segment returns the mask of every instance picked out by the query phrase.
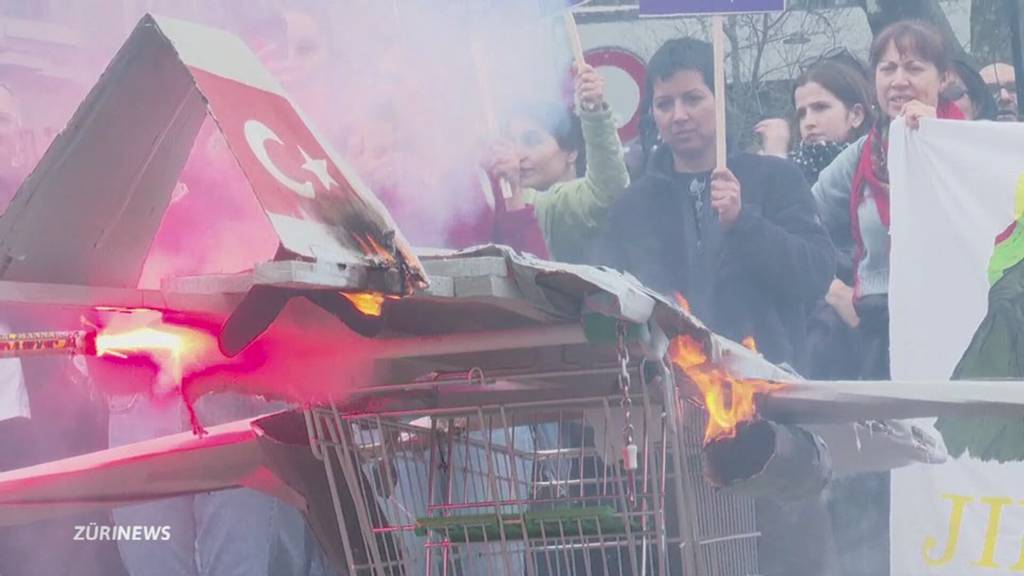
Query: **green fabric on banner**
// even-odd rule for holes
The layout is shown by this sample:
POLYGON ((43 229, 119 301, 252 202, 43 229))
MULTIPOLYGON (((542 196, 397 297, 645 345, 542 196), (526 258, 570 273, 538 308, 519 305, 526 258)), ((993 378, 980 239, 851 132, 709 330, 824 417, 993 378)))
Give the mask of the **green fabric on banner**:
MULTIPOLYGON (((989 310, 952 375, 952 379, 1024 379, 1024 262, 1024 242, 1004 243, 1003 262, 1015 261, 993 285, 989 294, 989 310), (1010 252, 1011 247, 1020 253, 1010 252)), ((936 426, 943 436, 950 454, 957 458, 969 451, 970 455, 984 461, 994 460, 999 462, 1024 461, 1024 413, 1018 416, 994 415, 939 418, 936 426)), ((1024 228, 1023 223, 1014 232, 1014 236, 1024 228)))
POLYGON ((994 285, 1005 273, 1009 269, 1024 259, 1024 224, 1018 223, 1009 238, 997 244, 990 259, 988 269, 988 280, 990 285, 994 285))

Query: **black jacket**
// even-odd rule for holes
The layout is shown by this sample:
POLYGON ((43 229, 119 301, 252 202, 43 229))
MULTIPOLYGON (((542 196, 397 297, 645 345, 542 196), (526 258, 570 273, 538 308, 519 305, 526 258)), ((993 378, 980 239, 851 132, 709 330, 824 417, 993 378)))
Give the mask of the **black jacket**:
POLYGON ((727 164, 741 184, 742 211, 731 231, 723 232, 710 202, 710 184, 704 190, 698 233, 695 199, 679 177, 673 174, 671 152, 663 147, 654 153, 647 175, 636 181, 612 208, 605 233, 598 242, 592 255, 594 262, 630 272, 648 286, 667 295, 678 292, 686 297, 694 314, 716 332, 736 341, 752 335, 760 351, 772 362, 794 362, 803 343, 806 311, 814 301, 824 295, 835 273, 834 249, 818 218, 812 194, 799 169, 789 161, 773 157, 742 154, 732 157, 727 164))

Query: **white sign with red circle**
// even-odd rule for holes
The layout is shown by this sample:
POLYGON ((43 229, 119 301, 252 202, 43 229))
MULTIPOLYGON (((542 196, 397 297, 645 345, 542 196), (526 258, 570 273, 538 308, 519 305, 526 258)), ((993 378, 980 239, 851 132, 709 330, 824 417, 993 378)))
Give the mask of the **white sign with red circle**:
POLYGON ((622 47, 613 46, 593 49, 586 51, 585 56, 587 62, 601 73, 605 80, 605 94, 607 102, 616 115, 619 135, 623 143, 638 137, 646 74, 645 62, 636 54, 622 47))

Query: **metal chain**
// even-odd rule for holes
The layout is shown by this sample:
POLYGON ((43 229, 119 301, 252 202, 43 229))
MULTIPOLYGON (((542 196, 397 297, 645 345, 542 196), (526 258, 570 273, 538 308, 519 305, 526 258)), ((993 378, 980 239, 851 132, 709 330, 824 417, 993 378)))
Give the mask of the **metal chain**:
POLYGON ((626 342, 626 324, 621 322, 617 326, 617 353, 619 364, 618 381, 621 393, 620 406, 624 413, 623 446, 622 459, 628 481, 625 486, 628 505, 633 508, 637 504, 636 491, 636 477, 635 473, 638 465, 638 449, 633 440, 634 429, 631 416, 632 401, 631 396, 631 378, 629 372, 630 355, 626 342))
POLYGON ((631 413, 632 403, 630 387, 631 385, 631 379, 628 368, 630 361, 630 357, 628 348, 625 343, 626 333, 626 327, 625 323, 621 322, 617 326, 617 353, 619 364, 618 382, 621 394, 620 407, 624 410, 625 418, 625 426, 623 432, 626 447, 632 445, 634 428, 631 421, 631 413))

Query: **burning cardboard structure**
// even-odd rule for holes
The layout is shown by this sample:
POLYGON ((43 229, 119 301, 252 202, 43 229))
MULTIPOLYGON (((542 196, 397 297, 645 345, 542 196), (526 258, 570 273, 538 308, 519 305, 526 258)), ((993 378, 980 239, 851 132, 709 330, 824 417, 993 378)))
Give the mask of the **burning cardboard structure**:
MULTIPOLYGON (((384 305, 385 328, 377 338, 375 380, 354 392, 326 378, 319 385, 349 392, 332 410, 412 414, 531 401, 541 402, 599 394, 614 396, 617 392, 614 325, 621 320, 636 328, 629 341, 634 357, 648 362, 664 356, 672 339, 683 334, 702 342, 714 360, 751 377, 784 383, 782 389, 801 409, 775 412, 770 403, 761 402, 760 413, 765 419, 782 419, 787 441, 771 445, 762 465, 731 481, 745 495, 792 494, 793 487, 778 478, 801 478, 801 491, 818 491, 838 467, 850 473, 868 465, 886 468, 942 459, 942 449, 908 427, 872 430, 850 421, 867 418, 882 405, 896 413, 915 407, 913 402, 892 401, 884 396, 858 395, 852 385, 846 392, 859 408, 809 432, 795 426, 804 420, 815 422, 833 402, 748 350, 718 337, 673 304, 615 271, 548 263, 495 246, 459 253, 420 257, 431 280, 430 288, 384 305), (802 468, 778 465, 800 461, 802 468)), ((341 525, 357 522, 354 510, 344 508, 344 478, 337 473, 325 477, 325 464, 314 457, 301 413, 293 412, 211 428, 207 436, 180 435, 0 475, 0 518, 9 523, 197 491, 244 486, 265 491, 302 509, 337 564, 345 567, 347 551, 357 558, 367 543, 356 540, 343 548, 332 493, 347 515, 341 525)), ((698 468, 680 478, 706 507, 684 509, 693 518, 694 532, 686 537, 707 554, 733 554, 714 541, 724 529, 733 534, 754 534, 754 527, 739 520, 723 529, 724 515, 713 523, 701 515, 753 506, 746 497, 712 491, 698 468)), ((158 296, 186 310, 230 312, 254 277, 182 278, 167 284, 175 289, 158 296)), ((688 443, 689 457, 700 454, 705 432, 698 407, 682 402, 652 406, 653 410, 680 410, 665 421, 688 443)), ((624 447, 617 432, 625 415, 615 406, 605 423, 615 428, 601 458, 617 462, 624 447)), ((155 299, 158 295, 125 290, 106 293, 125 305, 155 299)), ((601 422, 601 409, 587 413, 587 422, 597 429, 601 422)), ((630 367, 639 383, 639 363, 630 367)), ((81 306, 92 301, 83 289, 81 306)), ((38 291, 31 298, 54 297, 38 291)), ((323 320, 336 323, 327 313, 323 320)))
POLYGON ((337 155, 331 152, 248 48, 235 36, 184 22, 147 16, 140 22, 69 123, 22 186, 0 221, 0 278, 7 281, 125 287, 136 287, 154 236, 202 122, 208 116, 214 120, 280 240, 281 259, 292 263, 266 285, 271 287, 369 291, 403 296, 426 281, 416 257, 385 209, 337 155), (302 262, 320 271, 314 283, 303 277, 302 262))
MULTIPOLYGON (((326 366, 311 384, 336 412, 373 410, 398 414, 600 394, 616 395, 625 369, 644 381, 648 367, 659 373, 662 403, 633 412, 653 415, 670 432, 679 514, 691 517, 689 533, 680 534, 691 569, 698 570, 728 534, 711 531, 698 502, 749 508, 749 501, 729 494, 715 494, 686 463, 708 440, 702 420, 683 416, 698 413, 683 396, 714 401, 724 412, 739 409, 732 400, 709 398, 758 381, 741 418, 732 422, 734 438, 713 443, 705 455, 709 478, 749 495, 795 496, 820 491, 831 475, 943 460, 944 448, 933 430, 895 422, 860 424, 865 421, 934 415, 944 411, 1024 405, 1024 396, 1010 385, 935 387, 805 382, 746 348, 718 337, 678 306, 616 270, 549 263, 494 246, 455 252, 414 253, 382 206, 314 132, 251 53, 232 36, 177 21, 145 17, 0 219, 0 300, 73 307, 147 308, 213 317, 222 323, 221 346, 229 357, 260 336, 271 341, 281 326, 295 321, 333 346, 337 357, 353 350, 373 365, 355 390, 326 366), (242 274, 170 279, 160 291, 135 290, 144 260, 200 123, 208 113, 217 123, 280 240, 279 257, 242 274), (664 360, 685 341, 701 358, 680 364, 680 388, 664 360), (622 346, 643 362, 621 367, 622 346), (742 470, 731 465, 749 456, 754 465, 742 470)), ((204 437, 180 435, 0 474, 0 525, 194 492, 245 486, 271 493, 302 510, 339 567, 348 565, 373 544, 343 538, 358 520, 357 507, 316 449, 314 420, 295 411, 211 428, 204 437), (345 540, 344 552, 329 545, 345 540)), ((232 382, 245 392, 304 400, 309 388, 290 390, 243 373, 232 382)), ((626 437, 600 454, 607 463, 631 458, 626 437)), ((715 531, 753 532, 753 526, 716 524, 715 531)), ((606 409, 628 424, 628 414, 606 409)))

